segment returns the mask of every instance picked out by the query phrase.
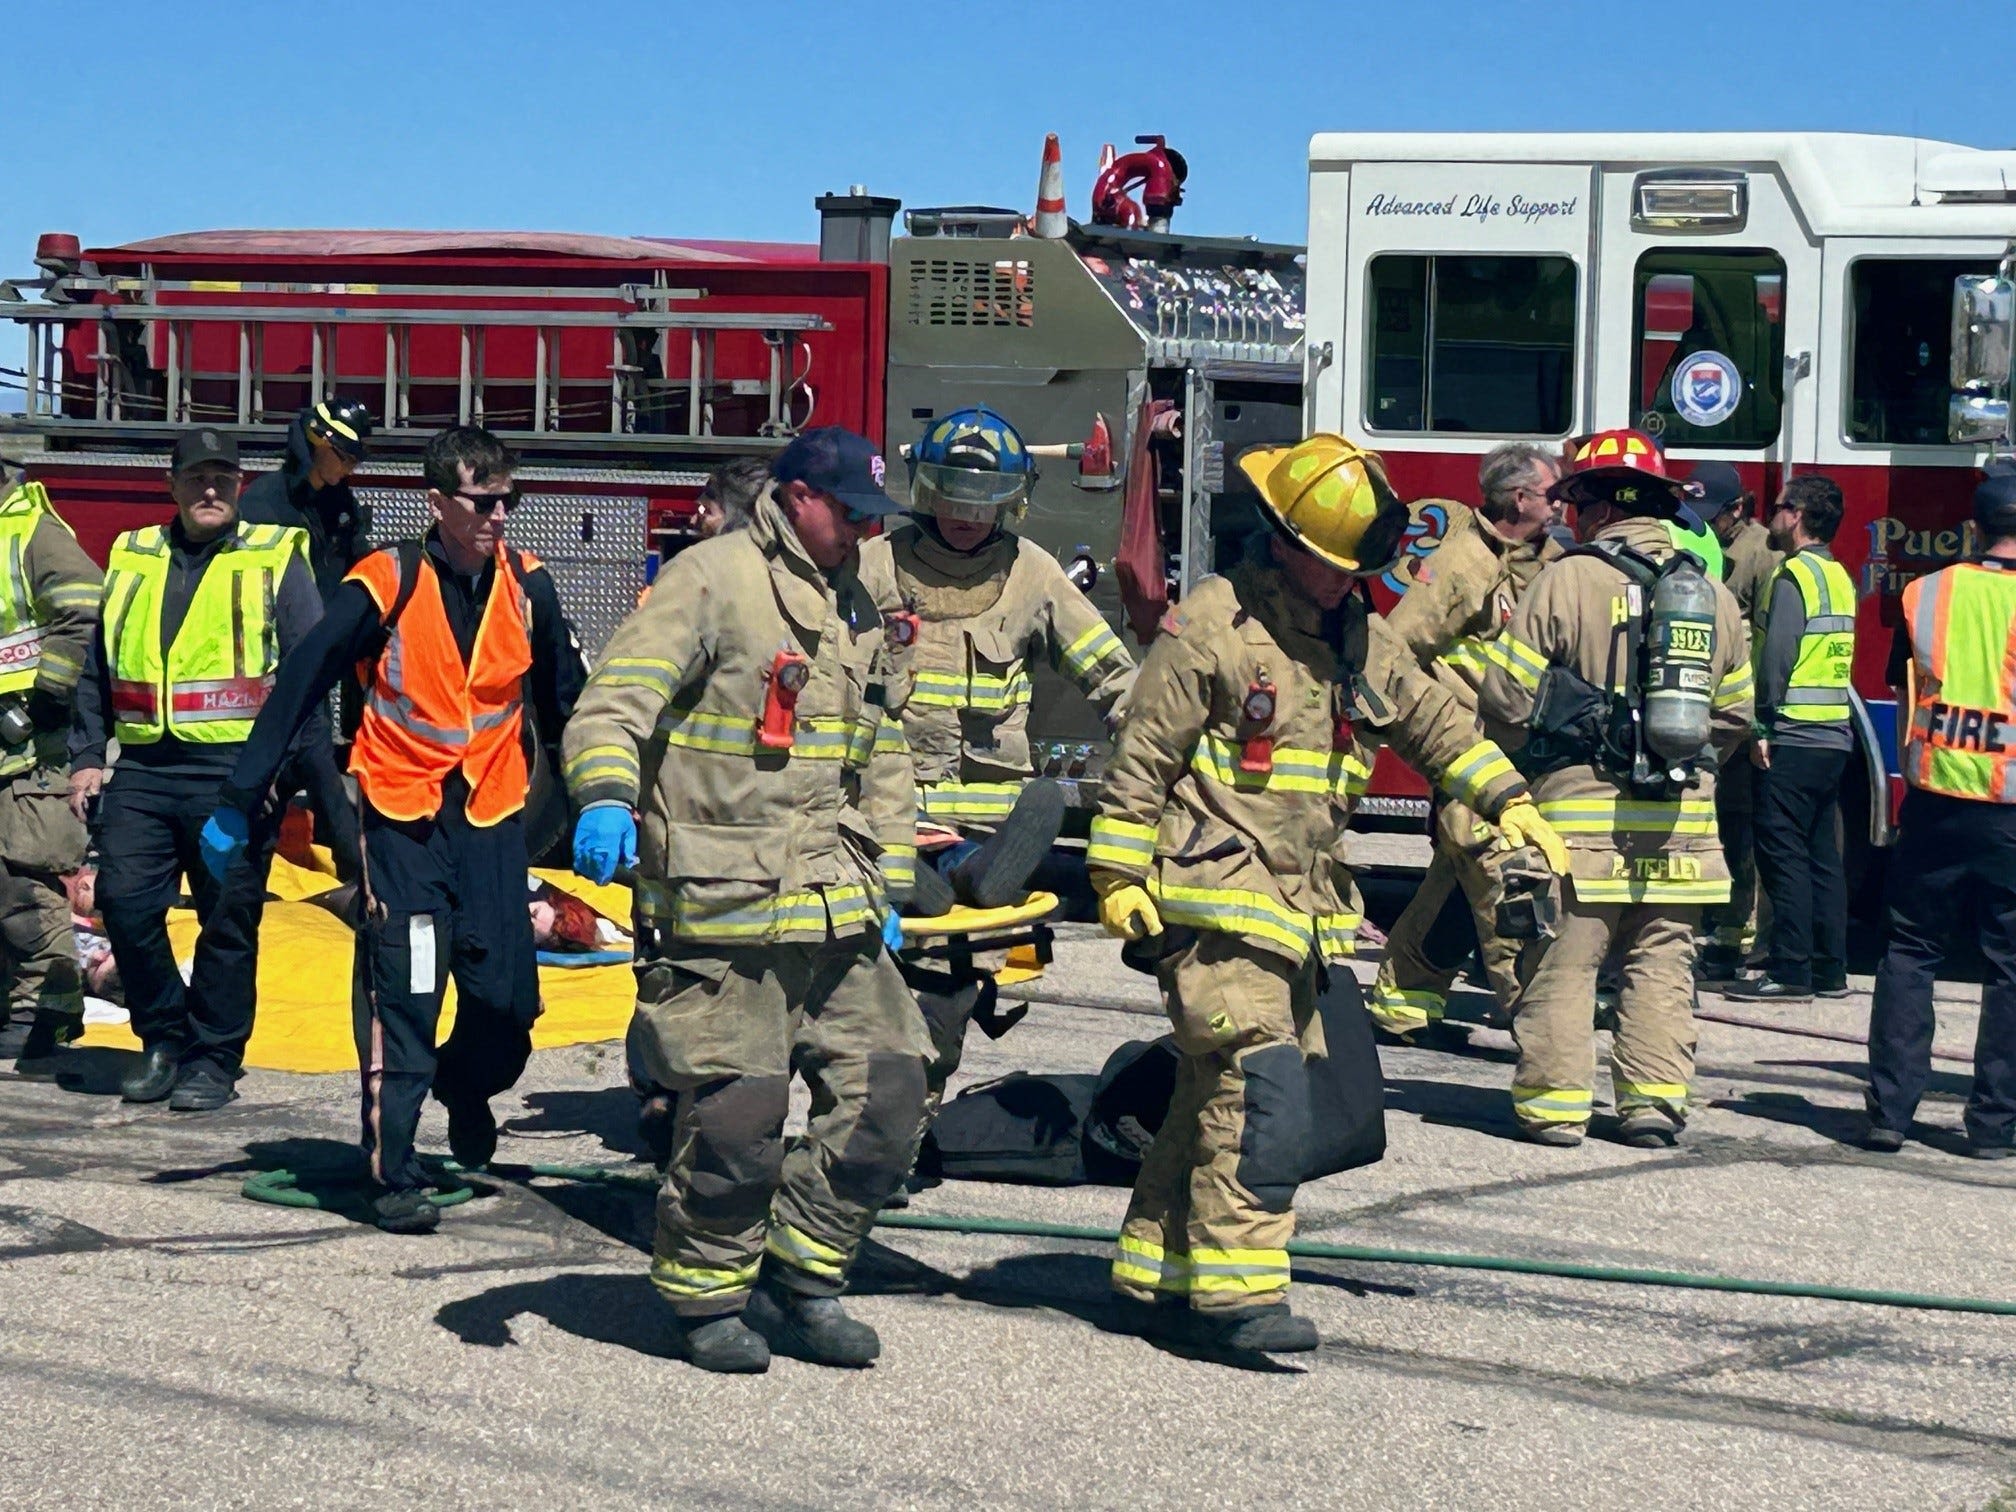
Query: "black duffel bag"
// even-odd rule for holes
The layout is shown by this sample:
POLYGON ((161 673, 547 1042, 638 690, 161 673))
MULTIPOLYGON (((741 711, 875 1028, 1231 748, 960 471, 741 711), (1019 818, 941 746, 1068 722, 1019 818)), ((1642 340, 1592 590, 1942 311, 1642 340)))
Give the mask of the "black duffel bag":
MULTIPOLYGON (((1100 1074, 1013 1075, 964 1090, 941 1109, 919 1168, 950 1178, 1053 1184, 1091 1181, 1130 1186, 1149 1141, 1158 1133, 1170 1103, 1179 1057, 1172 1036, 1124 1043, 1111 1054, 1100 1074)), ((1348 970, 1333 970, 1318 1003, 1328 1054, 1306 1064, 1311 1102, 1311 1134, 1302 1170, 1305 1182, 1379 1161, 1385 1152, 1384 1087, 1372 1026, 1358 982, 1348 970)))

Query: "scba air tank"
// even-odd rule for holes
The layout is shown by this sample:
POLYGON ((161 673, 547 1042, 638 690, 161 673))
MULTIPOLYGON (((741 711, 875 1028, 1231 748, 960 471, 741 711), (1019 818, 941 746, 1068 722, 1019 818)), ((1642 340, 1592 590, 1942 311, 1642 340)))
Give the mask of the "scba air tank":
POLYGON ((1709 747, 1714 686, 1716 599, 1713 586, 1693 558, 1682 553, 1653 584, 1646 637, 1647 659, 1643 704, 1644 738, 1651 752, 1673 768, 1702 757, 1709 747))

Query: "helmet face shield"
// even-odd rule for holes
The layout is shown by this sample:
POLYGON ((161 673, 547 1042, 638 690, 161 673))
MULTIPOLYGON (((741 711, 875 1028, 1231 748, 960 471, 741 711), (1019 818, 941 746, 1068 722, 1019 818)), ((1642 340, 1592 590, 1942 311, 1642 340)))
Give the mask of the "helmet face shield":
POLYGON ((1020 515, 1027 506, 1031 481, 1028 474, 983 470, 936 462, 917 462, 912 483, 912 510, 940 518, 991 524, 1020 515))

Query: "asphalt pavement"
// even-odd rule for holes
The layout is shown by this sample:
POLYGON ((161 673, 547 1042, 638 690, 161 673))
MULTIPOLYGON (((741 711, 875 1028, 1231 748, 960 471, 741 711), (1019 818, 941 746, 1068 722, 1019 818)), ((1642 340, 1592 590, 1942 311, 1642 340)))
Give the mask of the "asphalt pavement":
MULTIPOLYGON (((1295 1300, 1325 1335, 1318 1354, 1260 1369, 1174 1353, 1114 1330, 1099 1244, 879 1229, 858 1271, 854 1309, 883 1332, 883 1361, 857 1374, 780 1361, 762 1378, 710 1378, 683 1364, 644 1273, 652 1216, 648 1191, 511 1175, 507 1167, 582 1162, 645 1175, 617 1045, 543 1051, 501 1109, 506 1170, 426 1238, 385 1236, 344 1214, 255 1204, 239 1194, 250 1170, 327 1168, 349 1158, 356 1120, 354 1077, 252 1073, 228 1111, 201 1117, 118 1103, 119 1052, 71 1052, 41 1077, 0 1079, 0 1499, 21 1506, 564 1506, 1155 1508, 1219 1503, 1324 1507, 2008 1507, 2016 1484, 2016 1318, 1401 1265, 1327 1261, 1298 1264, 1295 1300)), ((1452 1030, 1433 1048, 1387 1048, 1389 1154, 1382 1163, 1304 1188, 1301 1235, 1340 1243, 1512 1256, 2016 1300, 2015 1166, 1967 1160, 1957 1133, 1966 1066, 1941 1063, 1917 1142, 1893 1157, 1858 1150, 1861 1052, 1851 1045, 1710 1023, 1703 1026, 1696 1118, 1677 1151, 1632 1151, 1599 1136, 1573 1152, 1518 1143, 1507 1112, 1510 1039, 1485 1028, 1452 1030)), ((1002 1042, 973 1037, 962 1083, 1011 1071, 1093 1071, 1119 1042, 1157 1032, 1145 988, 1109 943, 1070 929, 1040 993, 1102 1000, 1102 1009, 1043 1002, 1002 1042)), ((917 1195, 911 1211, 1114 1226, 1124 1191, 949 1183, 917 1195)), ((1867 991, 1843 1002, 1743 1011, 1792 1026, 1861 1032, 1867 991)), ((1972 988, 1942 994, 1940 1046, 1971 1044, 1972 988)), ((1454 1012, 1479 1019, 1485 999, 1460 993, 1454 1012)), ((422 1138, 444 1140, 439 1109, 430 1109, 422 1138)))

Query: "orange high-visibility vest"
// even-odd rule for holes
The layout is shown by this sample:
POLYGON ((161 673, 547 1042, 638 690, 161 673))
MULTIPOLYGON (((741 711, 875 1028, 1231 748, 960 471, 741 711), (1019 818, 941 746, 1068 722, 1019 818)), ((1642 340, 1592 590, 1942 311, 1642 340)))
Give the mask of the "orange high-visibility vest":
POLYGON ((1901 598, 1912 644, 1913 711, 1905 750, 1904 775, 1913 786, 1956 798, 2016 805, 2016 571, 1963 562, 1912 581, 1901 598))
MULTIPOLYGON (((446 615, 437 573, 423 551, 409 601, 399 614, 376 664, 359 668, 367 699, 349 763, 367 801, 381 814, 402 822, 438 816, 445 777, 459 768, 469 789, 467 817, 478 826, 494 825, 524 808, 529 780, 523 737, 523 680, 532 663, 526 599, 519 574, 539 565, 529 554, 519 552, 516 570, 500 545, 493 583, 466 666, 446 615)), ((383 619, 390 615, 400 595, 400 552, 395 548, 378 551, 357 564, 345 577, 366 587, 383 619)))

